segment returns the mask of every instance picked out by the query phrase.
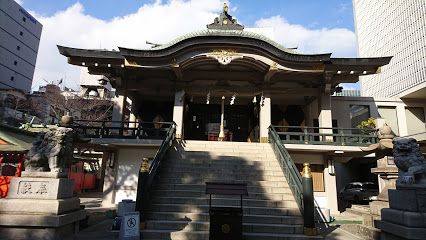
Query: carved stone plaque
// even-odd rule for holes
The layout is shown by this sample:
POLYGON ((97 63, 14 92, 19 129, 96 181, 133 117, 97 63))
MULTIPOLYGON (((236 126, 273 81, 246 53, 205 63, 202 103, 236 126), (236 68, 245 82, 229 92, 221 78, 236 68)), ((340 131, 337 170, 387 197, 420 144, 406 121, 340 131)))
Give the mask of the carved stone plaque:
POLYGON ((73 196, 73 180, 65 178, 40 178, 20 177, 12 178, 7 198, 11 199, 15 198, 22 199, 56 199, 69 198, 73 196))
POLYGON ((47 181, 20 181, 19 184, 17 191, 17 194, 20 195, 33 195, 37 196, 46 195, 48 194, 48 188, 49 185, 47 181))

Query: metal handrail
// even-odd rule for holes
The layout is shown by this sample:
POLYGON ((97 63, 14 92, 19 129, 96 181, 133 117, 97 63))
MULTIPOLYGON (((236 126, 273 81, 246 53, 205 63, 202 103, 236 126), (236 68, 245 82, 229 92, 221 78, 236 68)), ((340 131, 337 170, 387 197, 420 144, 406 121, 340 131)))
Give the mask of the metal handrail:
MULTIPOLYGON (((281 167, 283 173, 295 198, 297 204, 302 214, 303 214, 303 193, 302 178, 300 173, 290 155, 286 149, 279 136, 277 132, 275 131, 274 126, 270 126, 268 129, 270 143, 273 145, 273 149, 281 167)), ((315 199, 314 198, 315 214, 315 218, 316 222, 321 224, 325 228, 329 227, 328 223, 325 221, 325 217, 315 199)))
POLYGON ((167 132, 170 126, 175 123, 169 122, 147 122, 115 121, 93 120, 75 120, 72 127, 78 133, 84 137, 89 138, 116 138, 139 139, 163 139, 167 134, 167 132))
POLYGON ((142 172, 142 168, 139 173, 139 174, 136 204, 136 211, 141 212, 141 220, 145 219, 151 198, 150 193, 151 187, 154 179, 157 175, 163 159, 167 151, 172 145, 172 144, 175 139, 176 128, 176 124, 173 122, 168 129, 166 136, 156 153, 155 157, 150 165, 148 172, 142 172))
POLYGON ((303 212, 303 196, 302 181, 301 176, 293 161, 290 156, 290 155, 282 143, 278 135, 273 126, 269 126, 269 135, 270 143, 272 144, 274 152, 279 162, 281 169, 285 176, 291 190, 294 196, 298 206, 301 212, 303 212))
POLYGON ((282 142, 287 143, 303 144, 326 145, 338 145, 361 146, 365 146, 376 143, 378 142, 377 129, 342 128, 324 127, 291 126, 278 126, 274 125, 270 127, 272 127, 277 133, 282 142), (278 131, 283 129, 286 131, 278 131))

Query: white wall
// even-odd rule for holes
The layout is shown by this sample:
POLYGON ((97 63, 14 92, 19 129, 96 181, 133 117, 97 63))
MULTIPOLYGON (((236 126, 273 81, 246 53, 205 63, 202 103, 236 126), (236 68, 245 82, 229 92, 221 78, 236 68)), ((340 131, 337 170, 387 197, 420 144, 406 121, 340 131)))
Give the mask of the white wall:
POLYGON ((121 148, 118 150, 117 161, 117 166, 115 181, 115 197, 113 201, 116 204, 124 199, 129 199, 136 200, 136 192, 138 181, 138 177, 139 171, 141 164, 142 158, 146 157, 149 158, 153 158, 158 148, 159 147, 146 147, 144 148, 121 148))
MULTIPOLYGON (((419 100, 406 100, 404 101, 398 98, 383 98, 361 97, 353 97, 333 96, 331 101, 332 109, 332 113, 333 119, 337 119, 339 127, 349 128, 351 127, 350 114, 350 105, 367 105, 370 109, 370 113, 371 117, 375 118, 379 117, 378 106, 390 106, 395 107, 397 111, 397 115, 399 131, 400 136, 407 136, 407 125, 405 113, 405 107, 422 107, 426 112, 426 102, 419 100)), ((425 130, 423 129, 419 129, 419 133, 425 130)))

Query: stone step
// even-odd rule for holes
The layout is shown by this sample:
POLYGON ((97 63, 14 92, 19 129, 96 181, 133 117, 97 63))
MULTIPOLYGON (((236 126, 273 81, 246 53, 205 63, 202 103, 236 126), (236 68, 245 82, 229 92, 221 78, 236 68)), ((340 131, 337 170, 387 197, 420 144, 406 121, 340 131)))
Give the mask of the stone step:
MULTIPOLYGON (((161 184, 157 186, 154 186, 154 189, 161 190, 181 190, 196 191, 204 193, 206 188, 205 184, 161 184)), ((270 193, 283 193, 290 194, 292 193, 290 188, 286 185, 285 186, 279 187, 270 187, 248 186, 247 188, 249 193, 263 193, 261 192, 270 193)))
POLYGON ((278 161, 274 158, 270 160, 261 159, 251 160, 244 159, 232 157, 225 157, 211 158, 203 157, 179 158, 175 157, 171 159, 168 159, 164 162, 167 162, 171 164, 175 163, 184 164, 214 164, 223 165, 223 167, 230 166, 239 166, 237 165, 244 166, 274 166, 278 167, 280 166, 278 161))
MULTIPOLYGON (((205 171, 216 168, 217 169, 224 169, 224 166, 221 164, 213 162, 211 162, 207 164, 187 163, 183 161, 180 162, 177 161, 173 162, 166 162, 162 166, 163 169, 179 169, 191 171, 189 170, 194 169, 201 171, 205 171)), ((266 166, 260 163, 259 164, 253 165, 230 164, 226 165, 226 169, 236 170, 249 171, 277 171, 282 172, 282 168, 278 164, 274 166, 266 166)))
POLYGON ((185 140, 187 141, 182 141, 180 142, 182 147, 189 146, 225 146, 225 147, 229 146, 248 147, 246 148, 259 147, 269 147, 272 145, 268 143, 258 143, 240 142, 236 142, 216 141, 212 141, 192 140, 185 140))
POLYGON ((185 152, 180 155, 186 158, 189 157, 204 157, 215 158, 224 156, 231 157, 246 159, 250 160, 261 159, 276 159, 276 157, 274 153, 263 153, 261 152, 257 153, 237 152, 223 152, 203 151, 188 151, 190 152, 185 152))
POLYGON ((257 153, 270 154, 274 154, 274 152, 272 148, 266 149, 262 147, 260 148, 241 148, 231 147, 227 148, 210 146, 211 147, 200 148, 202 147, 186 147, 182 149, 186 152, 194 152, 199 151, 204 152, 223 153, 257 153))
POLYGON ((249 171, 270 172, 280 172, 282 175, 283 173, 279 164, 274 166, 254 165, 248 165, 233 163, 229 163, 225 165, 212 162, 203 164, 195 163, 185 163, 184 161, 180 162, 163 162, 166 163, 162 165, 162 168, 166 170, 175 170, 180 169, 184 171, 190 171, 194 169, 198 171, 208 171, 212 170, 221 171, 225 170, 232 171, 249 171))
POLYGON ((301 234, 289 234, 271 233, 243 233, 244 240, 297 240, 316 239, 323 239, 322 235, 316 236, 308 236, 301 234))
POLYGON ((161 183, 173 181, 177 183, 197 183, 214 182, 212 181, 221 182, 246 182, 247 180, 252 181, 281 181, 285 182, 286 180, 284 176, 264 176, 257 174, 246 175, 244 174, 233 175, 229 174, 211 174, 207 173, 189 174, 183 173, 179 174, 173 174, 172 178, 169 174, 160 174, 158 177, 161 183))
MULTIPOLYGON (((185 230, 177 232, 173 230, 150 230, 149 229, 141 231, 141 239, 152 240, 159 240, 157 239, 166 240, 209 240, 209 235, 208 231, 185 231, 185 230)), ((257 233, 247 233, 243 232, 243 239, 248 240, 295 240, 318 239, 323 239, 323 236, 306 236, 302 234, 279 234, 257 233)))
POLYGON ((196 178, 206 177, 207 178, 222 178, 225 180, 226 178, 237 179, 247 179, 260 180, 262 179, 267 180, 273 177, 281 177, 275 179, 283 180, 285 179, 282 172, 277 171, 271 172, 266 172, 258 171, 254 170, 249 172, 243 171, 235 171, 227 169, 219 170, 221 169, 211 169, 207 171, 182 171, 179 169, 172 171, 166 169, 160 173, 160 176, 168 176, 173 175, 173 177, 188 177, 188 176, 196 178))
POLYGON ((246 183, 249 185, 256 185, 256 182, 269 182, 267 183, 271 185, 269 186, 275 186, 273 185, 280 186, 279 183, 287 184, 286 181, 285 177, 271 177, 268 179, 261 178, 251 179, 244 178, 244 179, 229 178, 225 178, 211 177, 210 178, 204 177, 199 177, 195 178, 190 176, 183 178, 181 177, 179 178, 175 176, 170 177, 166 175, 162 176, 160 175, 157 179, 158 183, 161 184, 167 183, 168 184, 174 183, 181 184, 205 184, 205 182, 222 182, 226 181, 236 183, 246 183))
POLYGON ((209 232, 207 231, 190 231, 186 230, 178 231, 172 229, 166 230, 168 229, 145 229, 140 232, 141 234, 141 239, 150 239, 155 240, 153 239, 170 240, 190 240, 194 239, 201 240, 208 240, 209 238, 209 232))
MULTIPOLYGON (((168 197, 164 196, 154 196, 152 200, 152 204, 191 204, 195 206, 198 205, 209 205, 209 200, 208 196, 204 197, 180 197, 172 196, 168 197)), ((291 199, 283 201, 284 200, 277 201, 257 199, 243 199, 243 207, 255 207, 278 208, 297 208, 297 204, 291 195, 291 199)), ((212 206, 219 205, 239 207, 240 205, 240 199, 236 198, 224 198, 214 196, 216 197, 212 197, 212 206)), ((293 216, 294 215, 300 215, 300 212, 294 212, 293 216)))
POLYGON ((212 143, 214 144, 190 144, 179 146, 180 149, 188 149, 186 148, 193 149, 231 149, 248 150, 252 149, 265 150, 272 150, 272 146, 269 144, 264 145, 260 145, 246 144, 248 145, 242 144, 218 144, 212 143))
MULTIPOLYGON (((196 213, 174 212, 153 212, 148 213, 148 220, 181 220, 202 221, 206 222, 209 221, 210 217, 208 213, 196 213)), ((261 215, 257 215, 243 214, 243 223, 252 223, 275 224, 288 224, 297 221, 303 221, 302 217, 290 216, 281 216, 261 215), (294 220, 294 218, 299 218, 302 220, 294 220)))
MULTIPOLYGON (((186 231, 209 231, 209 222, 200 222, 188 220, 180 220, 176 221, 164 220, 151 220, 146 222, 147 229, 167 229, 178 230, 182 229, 186 231)), ((271 232, 278 233, 303 233, 303 224, 291 225, 293 224, 272 224, 250 223, 243 223, 243 232, 250 233, 267 233, 271 232)))
MULTIPOLYGON (((151 205, 152 211, 161 212, 175 212, 198 213, 209 213, 209 205, 205 205, 175 204, 160 204, 156 203, 151 205)), ((300 214, 299 209, 294 204, 290 204, 294 205, 289 208, 279 208, 257 207, 248 207, 243 205, 243 214, 262 215, 278 216, 285 215, 289 215, 294 216, 300 214)), ((212 205, 215 207, 230 207, 227 205, 220 205, 213 201, 212 205)))
POLYGON ((183 168, 183 169, 177 166, 176 167, 172 167, 166 166, 168 167, 163 167, 161 174, 186 174, 201 175, 216 174, 214 175, 221 174, 232 175, 236 174, 241 175, 248 175, 246 176, 261 174, 259 175, 268 176, 282 176, 284 175, 282 171, 280 170, 261 170, 247 169, 225 168, 221 169, 212 167, 196 168, 183 168))
MULTIPOLYGON (((155 189, 157 190, 152 191, 153 196, 170 197, 202 197, 207 195, 203 192, 199 191, 177 190, 161 190, 155 189)), ((284 200, 282 201, 289 200, 294 200, 294 196, 290 193, 286 194, 287 193, 251 193, 249 192, 248 196, 243 197, 246 199, 250 199, 271 200, 279 201, 284 200)), ((222 195, 214 195, 219 197, 222 195)))
MULTIPOLYGON (((264 188, 273 187, 283 187, 287 188, 288 186, 287 182, 285 181, 250 181, 243 180, 239 181, 232 181, 232 183, 246 183, 248 187, 260 187, 264 188)), ((187 184, 194 185, 201 185, 205 187, 205 183, 208 179, 207 180, 200 183, 184 183, 180 182, 178 178, 160 178, 155 182, 155 186, 168 185, 172 184, 189 185, 187 184)))
MULTIPOLYGON (((176 152, 171 152, 162 164, 161 171, 153 186, 150 210, 147 217, 147 228, 141 232, 143 239, 174 239, 178 240, 197 239, 209 239, 209 196, 205 194, 205 182, 224 182, 247 183, 249 195, 243 198, 243 225, 244 239, 308 239, 303 234, 303 220, 300 211, 270 144, 225 142, 191 141, 180 141, 175 146, 176 152)), ((236 196, 213 195, 212 200, 212 207, 240 207, 240 198, 236 196)))

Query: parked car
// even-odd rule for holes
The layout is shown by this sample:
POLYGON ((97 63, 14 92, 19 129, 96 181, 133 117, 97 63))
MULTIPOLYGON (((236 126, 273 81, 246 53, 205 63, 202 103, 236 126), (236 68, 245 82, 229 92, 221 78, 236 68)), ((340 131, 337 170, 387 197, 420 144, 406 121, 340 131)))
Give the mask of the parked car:
POLYGON ((342 200, 350 202, 355 202, 357 203, 363 201, 367 201, 374 200, 378 194, 379 190, 377 184, 370 182, 352 182, 348 184, 339 192, 339 199, 342 200))

